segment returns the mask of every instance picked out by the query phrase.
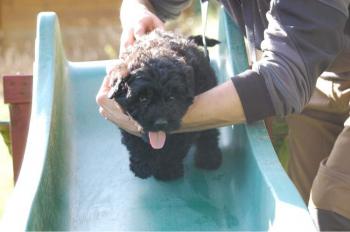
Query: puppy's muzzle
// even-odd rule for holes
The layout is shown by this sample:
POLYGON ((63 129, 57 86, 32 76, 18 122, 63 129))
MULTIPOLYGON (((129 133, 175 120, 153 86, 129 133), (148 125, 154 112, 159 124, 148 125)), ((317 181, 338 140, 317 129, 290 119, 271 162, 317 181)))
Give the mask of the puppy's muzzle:
POLYGON ((153 127, 156 130, 154 131, 161 130, 165 130, 167 129, 169 124, 168 120, 164 119, 165 118, 161 118, 159 119, 158 119, 154 122, 153 127))

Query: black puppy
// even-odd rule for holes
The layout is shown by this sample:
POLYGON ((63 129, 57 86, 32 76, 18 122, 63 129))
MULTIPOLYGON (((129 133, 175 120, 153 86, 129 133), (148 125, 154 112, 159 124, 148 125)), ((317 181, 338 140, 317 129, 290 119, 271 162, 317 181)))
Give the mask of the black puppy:
POLYGON ((180 127, 181 120, 188 108, 192 103, 195 96, 211 88, 216 85, 216 77, 206 57, 193 41, 172 33, 156 30, 140 39, 122 55, 121 62, 127 65, 129 76, 116 81, 115 91, 111 97, 135 120, 143 127, 144 135, 142 139, 122 130, 122 141, 130 152, 130 168, 139 178, 146 178, 153 175, 156 179, 165 180, 177 179, 183 175, 183 160, 192 145, 196 145, 195 163, 197 167, 210 170, 216 169, 220 166, 222 158, 221 152, 218 146, 218 130, 214 129, 192 133, 170 134, 180 127))

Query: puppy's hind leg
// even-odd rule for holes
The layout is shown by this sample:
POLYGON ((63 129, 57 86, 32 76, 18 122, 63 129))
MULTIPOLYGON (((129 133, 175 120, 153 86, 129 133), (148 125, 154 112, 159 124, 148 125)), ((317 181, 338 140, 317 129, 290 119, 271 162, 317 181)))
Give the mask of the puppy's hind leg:
POLYGON ((195 155, 195 163, 198 168, 206 169, 207 170, 214 170, 220 167, 222 160, 222 154, 218 144, 219 131, 216 129, 212 129, 201 132, 199 137, 196 142, 197 149, 195 155))

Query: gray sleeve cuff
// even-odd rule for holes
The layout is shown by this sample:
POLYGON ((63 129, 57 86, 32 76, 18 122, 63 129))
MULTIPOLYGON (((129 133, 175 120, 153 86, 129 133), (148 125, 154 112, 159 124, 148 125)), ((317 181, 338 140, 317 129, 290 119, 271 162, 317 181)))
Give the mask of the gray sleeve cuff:
POLYGON ((248 70, 232 78, 233 84, 234 84, 242 104, 246 119, 248 123, 263 119, 267 117, 275 115, 275 113, 272 102, 270 97, 263 77, 262 77, 257 73, 251 70, 248 70))
POLYGON ((191 2, 191 0, 149 0, 153 7, 157 16, 163 21, 170 20, 168 19, 173 19, 180 15, 181 11, 188 6, 191 2))

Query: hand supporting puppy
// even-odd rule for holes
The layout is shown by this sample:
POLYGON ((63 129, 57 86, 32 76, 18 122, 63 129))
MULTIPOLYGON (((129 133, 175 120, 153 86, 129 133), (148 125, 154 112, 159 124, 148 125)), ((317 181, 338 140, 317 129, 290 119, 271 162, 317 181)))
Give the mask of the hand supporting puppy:
MULTIPOLYGON (((164 28, 163 22, 155 15, 151 12, 152 6, 147 0, 125 0, 122 4, 120 14, 120 18, 123 30, 120 41, 120 55, 124 52, 126 48, 134 43, 137 38, 157 28, 164 28)), ((142 128, 129 116, 125 114, 120 106, 113 100, 109 99, 109 95, 114 89, 112 88, 117 78, 123 78, 128 75, 126 65, 123 70, 121 67, 118 71, 114 70, 109 70, 104 80, 96 97, 96 101, 99 106, 99 111, 102 116, 116 124, 123 129, 134 135, 141 136, 142 128)))
POLYGON ((110 95, 113 94, 114 90, 113 86, 115 82, 119 79, 123 78, 128 75, 126 65, 123 63, 120 63, 113 65, 114 69, 107 70, 107 74, 96 97, 96 101, 99 106, 99 111, 102 116, 107 119, 116 124, 121 128, 128 132, 137 136, 141 136, 142 131, 142 127, 128 115, 123 112, 122 108, 113 100, 115 99, 110 99, 110 95), (115 68, 118 67, 118 69, 115 68))

